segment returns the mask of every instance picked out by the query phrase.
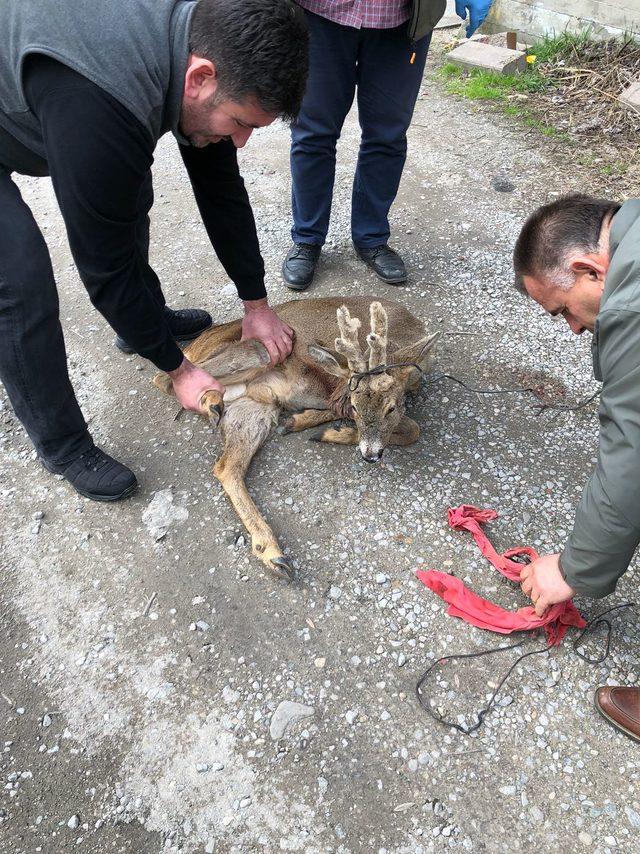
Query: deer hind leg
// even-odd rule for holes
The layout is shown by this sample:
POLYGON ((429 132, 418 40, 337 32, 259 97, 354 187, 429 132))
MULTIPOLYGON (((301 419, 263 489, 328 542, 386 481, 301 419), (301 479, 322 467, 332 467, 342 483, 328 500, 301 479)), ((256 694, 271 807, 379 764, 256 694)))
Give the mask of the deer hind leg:
POLYGON ((338 419, 333 411, 328 409, 307 409, 301 412, 292 414, 285 422, 283 432, 285 433, 298 432, 330 422, 338 419))
POLYGON ((245 483, 245 477, 252 458, 266 440, 277 421, 278 409, 276 405, 256 402, 245 398, 232 403, 225 411, 221 423, 221 429, 224 440, 223 454, 214 467, 214 472, 251 538, 253 552, 271 572, 282 578, 293 579, 294 572, 291 562, 286 558, 275 536, 250 496, 245 483))

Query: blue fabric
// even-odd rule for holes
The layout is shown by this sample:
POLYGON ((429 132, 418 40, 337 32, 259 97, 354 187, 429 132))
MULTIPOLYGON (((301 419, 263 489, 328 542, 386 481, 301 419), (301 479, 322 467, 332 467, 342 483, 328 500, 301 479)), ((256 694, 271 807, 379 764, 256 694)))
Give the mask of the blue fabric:
POLYGON ((297 243, 324 244, 328 230, 335 176, 336 144, 356 93, 362 135, 353 186, 351 227, 353 242, 360 248, 372 248, 386 243, 390 235, 388 214, 398 190, 407 152, 406 131, 410 123, 422 78, 431 35, 411 46, 405 26, 385 30, 351 28, 307 12, 310 35, 310 73, 301 111, 292 128, 291 164, 292 186, 293 240, 297 243))

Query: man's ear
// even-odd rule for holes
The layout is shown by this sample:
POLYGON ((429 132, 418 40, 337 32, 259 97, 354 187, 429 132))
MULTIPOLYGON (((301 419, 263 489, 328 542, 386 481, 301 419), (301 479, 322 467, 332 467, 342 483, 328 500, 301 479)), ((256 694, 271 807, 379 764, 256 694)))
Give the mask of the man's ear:
POLYGON ((582 254, 573 258, 570 264, 570 269, 576 276, 581 275, 585 275, 594 281, 598 281, 604 283, 609 265, 609 259, 607 254, 603 254, 599 253, 589 253, 582 254))
POLYGON ((185 74, 184 97, 192 101, 201 100, 207 100, 216 95, 218 84, 216 67, 214 63, 202 57, 192 54, 189 57, 187 68, 185 74))
POLYGON ((315 363, 328 373, 339 378, 347 378, 349 375, 349 371, 340 365, 332 353, 319 345, 308 345, 308 353, 315 363))

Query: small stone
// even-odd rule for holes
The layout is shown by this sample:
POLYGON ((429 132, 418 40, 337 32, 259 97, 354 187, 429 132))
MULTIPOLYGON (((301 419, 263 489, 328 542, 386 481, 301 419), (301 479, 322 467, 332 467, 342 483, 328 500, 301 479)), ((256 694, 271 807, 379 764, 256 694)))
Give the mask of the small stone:
POLYGON ((380 585, 385 584, 389 580, 387 575, 384 573, 380 572, 376 574, 375 578, 375 582, 380 585))
POLYGON ((218 761, 211 764, 210 769, 211 771, 218 772, 223 770, 224 769, 224 765, 223 763, 218 761))
POLYGON ((326 658, 322 657, 321 657, 314 659, 314 664, 316 668, 320 669, 324 668, 326 662, 326 658))
POLYGON ((588 846, 592 846, 592 838, 590 834, 584 831, 583 831, 578 834, 578 839, 583 845, 588 846))
POLYGON ((49 714, 45 714, 42 719, 42 727, 45 728, 50 727, 52 723, 52 719, 49 714))
POLYGON ((215 842, 211 841, 205 845, 205 849, 204 850, 205 854, 214 854, 215 848, 215 842))
POLYGON ((200 631, 205 632, 210 628, 209 624, 203 620, 197 620, 195 626, 196 624, 196 629, 200 631))
POLYGON ((604 843, 609 846, 613 847, 617 845, 617 841, 616 841, 615 837, 609 835, 604 837, 604 843))
POLYGON ((406 656, 402 653, 398 654, 398 658, 397 662, 399 667, 403 667, 407 660, 406 656))
POLYGON ((350 710, 345 713, 345 718, 349 725, 354 725, 353 724, 358 716, 358 710, 350 710))
POLYGON ((205 763, 197 763, 196 765, 196 769, 198 773, 204 773, 208 771, 209 769, 209 765, 205 763))
POLYGON ((342 590, 338 587, 333 584, 330 588, 328 595, 330 599, 335 600, 339 600, 342 595, 342 590))
POLYGON ((276 741, 283 737, 288 727, 297 721, 315 715, 315 709, 300 703, 285 700, 280 703, 273 714, 270 724, 270 733, 272 740, 276 741))
POLYGON ((636 829, 640 829, 640 814, 630 807, 625 805, 625 812, 628 820, 632 827, 636 829))
POLYGON ((68 827, 73 830, 77 829, 79 825, 79 819, 78 815, 74 815, 68 820, 67 825, 68 827))
POLYGON ((544 814, 537 806, 532 806, 529 810, 532 820, 536 822, 536 823, 540 823, 544 821, 544 814))

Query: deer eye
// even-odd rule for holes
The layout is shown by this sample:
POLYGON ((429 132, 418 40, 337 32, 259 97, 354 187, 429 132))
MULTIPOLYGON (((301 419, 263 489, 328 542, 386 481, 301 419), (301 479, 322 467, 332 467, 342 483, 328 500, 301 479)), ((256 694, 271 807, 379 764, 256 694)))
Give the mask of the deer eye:
POLYGON ((389 407, 386 412, 385 415, 388 415, 394 412, 397 406, 393 405, 389 407))

